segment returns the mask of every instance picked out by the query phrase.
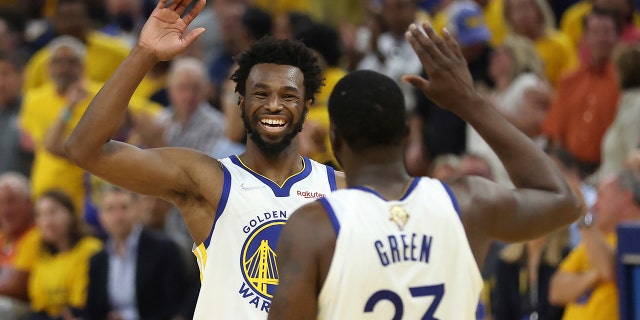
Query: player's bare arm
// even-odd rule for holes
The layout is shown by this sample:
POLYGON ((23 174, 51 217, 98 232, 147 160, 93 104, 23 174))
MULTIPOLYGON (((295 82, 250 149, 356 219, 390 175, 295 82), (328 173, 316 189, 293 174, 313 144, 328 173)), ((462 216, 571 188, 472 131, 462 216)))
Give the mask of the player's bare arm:
POLYGON ((325 210, 319 202, 315 201, 296 210, 283 229, 280 238, 277 252, 278 264, 281 276, 269 313, 269 319, 316 319, 318 310, 317 299, 329 269, 335 246, 336 234, 325 210), (293 302, 290 297, 296 297, 293 302))
POLYGON ((110 182, 135 192, 164 198, 178 205, 196 242, 205 240, 210 230, 216 206, 221 193, 222 174, 220 164, 216 161, 194 150, 170 148, 143 150, 131 145, 109 140, 120 124, 133 93, 147 72, 160 60, 167 60, 183 52, 205 29, 199 28, 186 33, 187 26, 204 7, 205 1, 199 0, 192 10, 181 18, 187 5, 193 1, 176 0, 167 5, 167 0, 161 0, 144 26, 137 45, 93 100, 65 145, 65 150, 71 159, 82 168, 110 182))
POLYGON ((495 238, 510 241, 520 241, 537 237, 568 224, 580 216, 580 203, 553 163, 535 144, 500 115, 491 104, 479 95, 474 89, 472 80, 459 46, 450 34, 444 31, 444 40, 438 36, 429 24, 423 24, 426 35, 413 25, 407 33, 407 38, 420 59, 430 80, 413 75, 404 76, 406 80, 443 108, 451 111, 471 124, 497 154, 507 170, 516 188, 512 190, 480 178, 462 178, 451 183, 451 187, 458 201, 466 231, 476 258, 483 256, 491 238, 495 238))

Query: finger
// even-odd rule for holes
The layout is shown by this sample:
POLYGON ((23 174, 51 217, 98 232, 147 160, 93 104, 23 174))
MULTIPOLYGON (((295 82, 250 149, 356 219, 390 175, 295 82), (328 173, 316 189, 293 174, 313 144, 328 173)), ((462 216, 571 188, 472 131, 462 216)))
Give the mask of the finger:
POLYGON ((172 0, 172 2, 166 7, 169 9, 173 11, 175 11, 178 6, 184 1, 182 0, 172 0))
POLYGON ((442 39, 435 31, 432 26, 430 22, 423 22, 422 26, 426 33, 428 38, 433 42, 438 50, 443 55, 447 57, 450 57, 451 55, 450 51, 447 47, 445 43, 442 39))
POLYGON ((461 49, 458 43, 455 38, 451 35, 447 28, 443 28, 443 37, 445 41, 445 42, 449 49, 454 55, 460 59, 464 59, 461 49))
POLYGON ((424 49, 432 58, 432 59, 435 64, 431 64, 433 65, 438 64, 446 59, 446 58, 440 51, 432 39, 415 25, 411 25, 409 29, 414 38, 416 38, 420 44, 424 49))
POLYGON ((201 27, 192 30, 184 37, 185 41, 185 47, 191 45, 198 37, 204 33, 205 29, 201 27))
POLYGON ((166 4, 167 0, 160 0, 157 4, 156 9, 162 9, 166 7, 166 4))
POLYGON ((204 8, 206 4, 206 0, 199 0, 196 4, 184 18, 183 16, 183 20, 186 25, 189 25, 203 9, 204 8))
POLYGON ((401 80, 404 82, 411 84, 412 86, 418 89, 426 94, 430 91, 430 82, 427 80, 419 76, 409 74, 411 75, 404 75, 401 80))
POLYGON ((184 12, 186 8, 192 1, 181 1, 174 11, 179 15, 181 16, 183 12, 184 12))
POLYGON ((430 54, 426 51, 424 47, 419 40, 420 37, 427 37, 421 34, 416 35, 410 31, 407 31, 405 35, 407 40, 412 47, 414 51, 417 55, 424 69, 429 73, 432 69, 435 64, 430 54))

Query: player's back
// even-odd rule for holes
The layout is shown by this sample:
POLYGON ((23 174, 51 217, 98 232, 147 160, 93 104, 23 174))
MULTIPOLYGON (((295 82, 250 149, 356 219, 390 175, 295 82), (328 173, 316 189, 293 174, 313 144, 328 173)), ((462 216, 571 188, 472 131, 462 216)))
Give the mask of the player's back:
POLYGON ((256 173, 243 164, 237 156, 221 159, 224 173, 223 193, 209 239, 194 249, 201 270, 202 284, 195 312, 194 319, 266 319, 272 296, 279 279, 275 253, 280 232, 293 210, 336 189, 334 170, 304 157, 304 169, 279 185, 256 173))
POLYGON ((338 234, 333 259, 319 297, 319 319, 474 319, 482 283, 481 276, 467 240, 457 209, 453 195, 440 181, 427 178, 416 178, 400 200, 386 201, 372 190, 364 188, 357 188, 337 191, 320 200, 331 218, 338 234))

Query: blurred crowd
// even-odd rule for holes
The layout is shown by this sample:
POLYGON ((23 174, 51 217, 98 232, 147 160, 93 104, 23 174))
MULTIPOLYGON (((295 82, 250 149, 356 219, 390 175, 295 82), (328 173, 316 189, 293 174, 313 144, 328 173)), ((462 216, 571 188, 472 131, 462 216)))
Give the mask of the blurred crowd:
MULTIPOLYGON (((462 175, 473 175, 511 186, 512 182, 488 144, 460 118, 434 104, 400 79, 405 74, 423 74, 422 65, 403 35, 411 23, 430 22, 440 33, 444 28, 457 39, 477 87, 511 123, 548 153, 585 204, 585 215, 571 227, 526 243, 492 245, 482 270, 486 285, 478 309, 478 319, 618 319, 618 301, 615 269, 616 225, 640 219, 640 14, 637 0, 213 0, 190 26, 208 30, 183 55, 171 61, 158 63, 135 92, 127 114, 113 138, 143 148, 174 146, 193 148, 218 159, 243 152, 246 137, 234 84, 229 78, 235 69, 234 56, 265 35, 302 41, 317 54, 326 81, 308 114, 299 141, 303 155, 341 169, 329 146, 328 97, 336 82, 349 72, 358 69, 376 70, 396 80, 403 90, 411 128, 405 152, 405 164, 411 174, 450 180, 462 175)), ((62 145, 97 92, 131 50, 157 0, 0 0, 0 289, 0 319, 191 319, 200 284, 191 238, 177 209, 163 200, 132 193, 89 175, 68 160, 62 145)))

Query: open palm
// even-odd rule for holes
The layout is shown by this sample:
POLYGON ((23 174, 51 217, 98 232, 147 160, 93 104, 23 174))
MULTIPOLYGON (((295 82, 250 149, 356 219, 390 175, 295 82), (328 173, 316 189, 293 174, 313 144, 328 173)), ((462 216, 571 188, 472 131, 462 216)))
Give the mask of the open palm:
POLYGON ((168 60, 185 51, 189 45, 193 42, 204 32, 204 28, 199 28, 192 30, 186 34, 185 33, 188 26, 204 7, 206 0, 174 0, 167 6, 167 0, 161 0, 156 7, 142 29, 138 44, 141 47, 151 52, 160 60, 168 60), (183 17, 180 16, 184 13, 186 7, 193 1, 197 1, 197 4, 183 17))

